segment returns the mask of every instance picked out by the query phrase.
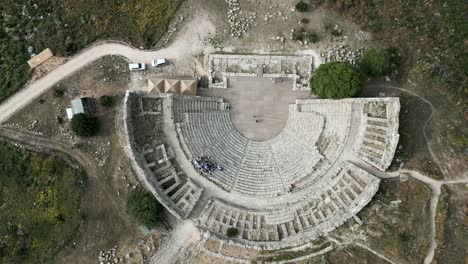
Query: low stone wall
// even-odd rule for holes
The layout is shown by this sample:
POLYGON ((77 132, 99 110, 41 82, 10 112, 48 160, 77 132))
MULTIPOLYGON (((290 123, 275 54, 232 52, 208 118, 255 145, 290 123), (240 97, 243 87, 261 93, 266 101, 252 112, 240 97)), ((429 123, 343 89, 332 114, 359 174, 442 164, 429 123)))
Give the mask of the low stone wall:
POLYGON ((254 77, 277 78, 292 78, 294 81, 294 85, 291 90, 309 90, 309 85, 307 80, 306 85, 300 83, 301 79, 309 80, 311 74, 313 70, 313 56, 302 56, 280 55, 267 55, 245 54, 210 54, 208 60, 209 82, 209 88, 227 88, 227 82, 224 78, 229 77, 254 77), (264 68, 271 61, 276 61, 279 66, 278 72, 271 72, 265 73, 264 68), (256 63, 251 63, 252 68, 250 72, 242 72, 240 66, 244 61, 256 63), (238 62, 239 67, 234 67, 235 69, 239 68, 238 72, 230 70, 229 60, 236 61, 238 62), (290 66, 291 68, 286 70, 282 69, 281 64, 284 61, 294 62, 290 66), (213 75, 222 75, 223 77, 223 82, 213 83, 213 75), (305 67, 299 71, 309 73, 304 76, 299 76, 297 67, 305 67), (214 62, 215 60, 219 60, 217 65, 214 62))

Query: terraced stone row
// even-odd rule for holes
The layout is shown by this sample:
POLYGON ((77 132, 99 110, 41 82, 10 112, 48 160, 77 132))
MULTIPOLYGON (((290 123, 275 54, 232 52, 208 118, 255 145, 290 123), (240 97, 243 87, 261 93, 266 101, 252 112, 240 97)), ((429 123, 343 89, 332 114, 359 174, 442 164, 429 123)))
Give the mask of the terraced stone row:
POLYGON ((224 237, 229 227, 235 228, 239 230, 238 240, 263 241, 268 242, 289 239, 295 239, 295 236, 307 236, 311 239, 325 234, 339 226, 352 217, 367 204, 378 189, 379 179, 350 163, 344 163, 342 167, 337 169, 331 176, 331 180, 322 186, 316 186, 316 192, 301 203, 294 205, 285 205, 258 211, 241 208, 216 199, 202 217, 204 226, 224 237))
POLYGON ((330 161, 335 161, 342 152, 350 129, 350 114, 352 110, 350 103, 328 100, 298 100, 297 104, 298 112, 313 113, 326 117, 324 120, 323 130, 317 143, 317 147, 322 155, 326 157, 330 161))
POLYGON ((174 205, 183 217, 187 217, 192 210, 204 190, 188 179, 181 171, 177 172, 167 155, 164 145, 160 145, 155 148, 151 148, 141 153, 142 159, 145 164, 143 164, 150 172, 152 177, 148 178, 155 188, 161 190, 161 195, 164 194, 174 205))
POLYGON ((314 166, 323 158, 314 145, 318 138, 324 122, 324 118, 314 113, 295 113, 298 115, 292 115, 286 126, 285 131, 273 139, 263 142, 250 141, 242 136, 233 126, 230 120, 229 113, 224 111, 204 111, 198 108, 199 113, 185 113, 186 118, 181 124, 182 143, 188 146, 188 158, 207 155, 225 170, 217 171, 212 175, 204 175, 225 189, 239 192, 255 196, 274 196, 287 192, 296 181, 307 176, 315 171, 314 166))
POLYGON ((185 113, 201 112, 205 111, 214 110, 224 110, 228 108, 228 104, 223 101, 222 99, 218 98, 205 97, 191 96, 174 96, 172 102, 174 123, 178 123, 182 121, 185 113))
POLYGON ((386 105, 385 117, 378 117, 372 116, 368 113, 363 113, 362 117, 360 138, 359 138, 355 151, 358 157, 370 164, 383 171, 385 171, 390 165, 396 149, 399 137, 398 130, 398 117, 400 106, 398 100, 389 100, 386 105))

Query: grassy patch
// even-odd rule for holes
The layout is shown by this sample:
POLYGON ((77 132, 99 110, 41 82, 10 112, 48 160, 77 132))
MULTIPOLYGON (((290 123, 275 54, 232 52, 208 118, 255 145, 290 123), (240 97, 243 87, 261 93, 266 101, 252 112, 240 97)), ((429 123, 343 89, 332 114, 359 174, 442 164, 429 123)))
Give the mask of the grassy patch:
MULTIPOLYGON (((437 217, 442 217, 443 223, 438 220, 436 227, 440 228, 439 224, 443 224, 443 233, 438 231, 437 234, 443 236, 442 240, 437 240, 437 254, 435 259, 437 263, 466 263, 466 252, 468 237, 468 233, 466 229, 468 222, 466 215, 468 214, 468 206, 466 202, 466 198, 468 195, 468 191, 464 184, 452 185, 442 188, 439 200, 438 213, 441 213, 437 217), (443 214, 444 210, 446 213, 445 217, 443 214)), ((441 238, 439 235, 437 239, 441 238)))
POLYGON ((75 236, 81 221, 80 209, 83 179, 82 172, 69 166, 59 159, 41 154, 29 152, 5 143, 0 143, 0 199, 0 263, 49 263, 56 252, 69 242, 75 236))
POLYGON ((82 48, 97 40, 110 38, 129 42, 135 46, 153 47, 166 30, 169 19, 174 13, 182 0, 139 0, 133 1, 111 0, 65 0, 61 1, 47 0, 3 0, 0 6, 0 57, 0 101, 2 101, 22 87, 29 77, 29 66, 25 63, 30 57, 28 50, 30 46, 34 48, 33 53, 37 53, 46 48, 51 48, 56 55, 67 56, 75 53, 82 48))
POLYGON ((363 220, 363 225, 359 227, 367 234, 369 243, 371 248, 395 260, 399 263, 421 263, 427 251, 430 227, 429 226, 429 210, 430 190, 422 184, 413 180, 402 182, 395 180, 384 180, 381 184, 378 192, 369 206, 365 208, 359 213, 359 217, 363 220))
POLYGON ((329 247, 333 243, 321 239, 313 242, 315 246, 306 249, 300 250, 294 250, 286 249, 274 251, 262 251, 260 256, 255 260, 261 262, 272 262, 279 261, 292 260, 304 256, 310 255, 316 253, 329 247))
POLYGON ((161 223, 163 218, 164 212, 163 206, 157 201, 153 194, 147 191, 133 191, 129 196, 126 204, 128 213, 140 224, 144 225, 149 228, 153 228, 161 223))
POLYGON ((445 224, 446 220, 447 222, 447 214, 449 198, 448 195, 448 189, 446 185, 441 186, 441 192, 439 198, 437 207, 436 216, 435 221, 436 219, 436 237, 435 237, 437 245, 436 252, 434 259, 438 259, 443 251, 444 244, 445 224))
POLYGON ((466 86, 466 76, 468 72, 468 60, 466 60, 466 32, 468 32, 468 25, 466 21, 467 6, 465 1, 461 0, 433 1, 417 1, 409 0, 397 1, 391 0, 387 1, 345 0, 314 0, 313 3, 320 4, 361 25, 364 29, 373 33, 373 39, 382 47, 396 46, 403 49, 406 62, 402 72, 401 76, 411 75, 412 81, 417 81, 419 85, 441 94, 451 105, 457 105, 457 109, 461 112, 465 110, 468 96, 468 90, 466 86))

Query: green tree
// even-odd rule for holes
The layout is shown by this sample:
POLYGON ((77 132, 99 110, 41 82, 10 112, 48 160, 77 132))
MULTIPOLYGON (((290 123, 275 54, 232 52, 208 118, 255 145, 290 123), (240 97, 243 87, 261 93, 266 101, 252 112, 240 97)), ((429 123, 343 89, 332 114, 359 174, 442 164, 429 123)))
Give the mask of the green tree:
POLYGON ((239 230, 238 229, 233 227, 229 227, 226 232, 226 235, 229 237, 235 237, 239 234, 239 230))
POLYGON ((164 211, 162 206, 156 199, 152 194, 146 191, 141 192, 139 191, 135 191, 129 194, 127 201, 127 210, 130 215, 136 219, 139 223, 144 225, 150 228, 155 226, 161 222, 164 214, 164 211))
POLYGON ((318 95, 322 98, 330 98, 334 99, 354 97, 361 91, 363 82, 363 76, 356 68, 349 64, 344 62, 329 62, 319 66, 313 74, 310 80, 311 92, 314 94, 318 95))
POLYGON ((54 97, 59 98, 63 97, 65 93, 66 92, 62 89, 60 88, 55 88, 53 91, 53 93, 54 97))
POLYGON ((382 76, 389 73, 396 67, 397 53, 394 49, 382 49, 370 48, 364 52, 363 56, 361 60, 361 68, 364 73, 373 76, 382 76))
POLYGON ((300 12, 305 12, 307 11, 309 7, 307 3, 301 1, 297 3, 295 7, 296 10, 300 12))
POLYGON ((74 115, 72 119, 71 120, 71 129, 73 132, 79 136, 88 137, 96 135, 99 130, 99 123, 97 119, 98 118, 87 116, 87 115, 83 113, 79 113, 79 114, 74 115))

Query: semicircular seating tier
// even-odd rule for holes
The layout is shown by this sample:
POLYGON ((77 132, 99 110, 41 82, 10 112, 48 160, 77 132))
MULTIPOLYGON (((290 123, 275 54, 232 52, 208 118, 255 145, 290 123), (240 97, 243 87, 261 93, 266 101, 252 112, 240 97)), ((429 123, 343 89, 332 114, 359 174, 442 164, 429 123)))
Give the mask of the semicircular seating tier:
POLYGON ((372 198, 378 189, 379 179, 368 172, 374 167, 380 170, 387 169, 393 158, 398 141, 398 117, 400 106, 398 98, 369 98, 334 100, 298 100, 289 107, 289 115, 284 129, 274 138, 260 142, 247 139, 234 127, 230 117, 230 104, 219 98, 161 94, 156 95, 140 92, 127 92, 124 104, 122 137, 125 149, 139 178, 164 206, 179 219, 195 219, 199 228, 209 230, 220 239, 226 239, 227 228, 234 227, 240 231, 234 241, 254 246, 279 248, 285 246, 312 240, 334 229, 352 217, 359 220, 356 215, 372 198), (207 175, 197 170, 192 161, 196 156, 207 156, 224 168, 207 175))
POLYGON ((215 199, 205 207, 200 220, 202 227, 212 231, 221 238, 226 237, 228 228, 236 228, 239 232, 235 238, 238 242, 250 244, 254 246, 272 248, 280 248, 284 246, 294 246, 295 243, 300 244, 308 240, 313 240, 325 235, 356 215, 372 198, 377 191, 380 180, 352 163, 346 162, 336 168, 328 181, 323 181, 317 189, 295 204, 266 208, 259 210, 254 210, 233 205, 220 199, 215 199))
POLYGON ((232 125, 227 103, 218 98, 190 97, 172 97, 172 106, 174 121, 178 128, 180 142, 189 161, 201 156, 207 156, 225 169, 209 174, 200 173, 226 190, 253 196, 269 197, 297 191, 314 184, 341 156, 346 145, 356 145, 355 154, 363 160, 383 170, 390 164, 398 139, 398 120, 394 120, 398 115, 399 103, 396 107, 393 102, 383 100, 384 109, 390 108, 391 118, 370 116, 370 112, 376 115, 374 107, 368 104, 382 101, 369 99, 329 100, 298 100, 296 104, 290 105, 288 121, 282 132, 273 139, 261 142, 247 139, 232 125), (363 124, 356 126, 359 131, 350 131, 351 122, 363 124), (381 122, 372 123, 377 117, 381 122), (352 138, 348 140, 350 133, 354 133, 352 138), (372 128, 380 124, 379 129, 372 128), (366 132, 361 135, 361 130, 366 132), (355 143, 356 138, 360 139, 355 143), (370 131, 375 133, 370 135, 370 131))

